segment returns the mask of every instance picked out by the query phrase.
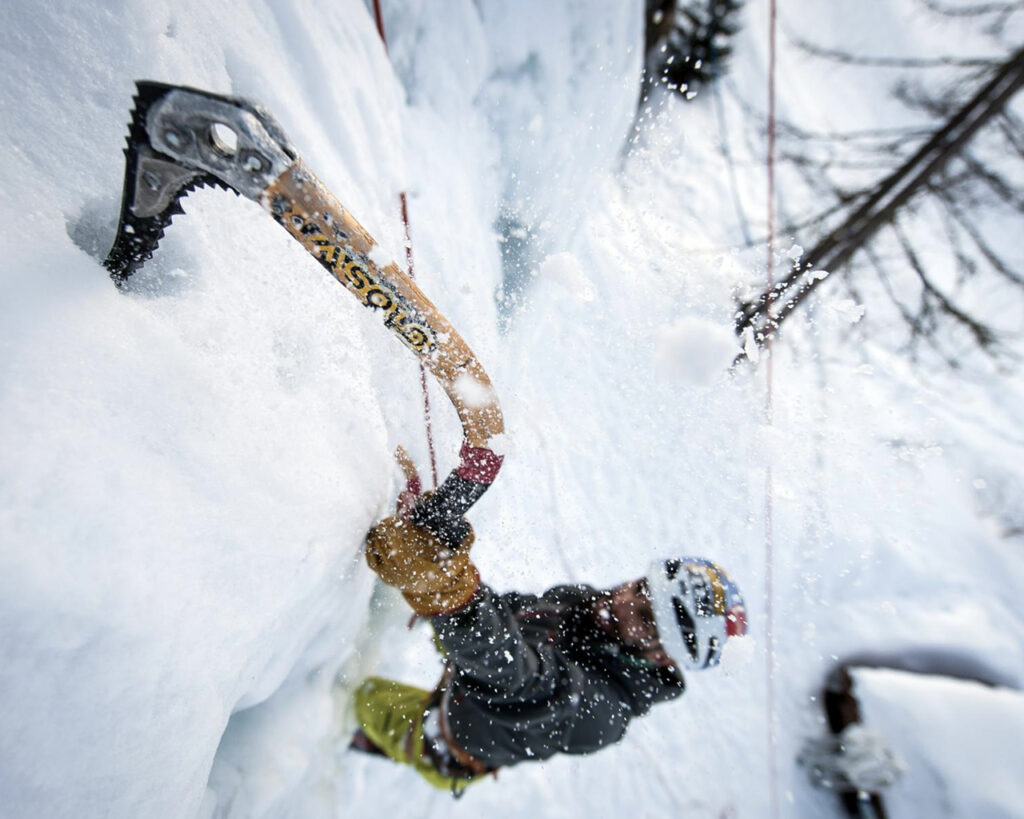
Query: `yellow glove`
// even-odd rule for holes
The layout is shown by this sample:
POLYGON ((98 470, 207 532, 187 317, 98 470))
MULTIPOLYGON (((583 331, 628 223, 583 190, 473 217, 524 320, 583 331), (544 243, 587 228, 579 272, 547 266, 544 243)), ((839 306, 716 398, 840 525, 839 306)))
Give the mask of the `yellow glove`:
POLYGON ((368 565, 385 583, 401 590, 407 602, 418 614, 429 616, 451 613, 464 607, 474 595, 480 583, 478 571, 468 556, 475 537, 471 528, 457 549, 451 551, 435 536, 427 530, 397 516, 390 516, 373 527, 367 535, 365 552, 368 565))

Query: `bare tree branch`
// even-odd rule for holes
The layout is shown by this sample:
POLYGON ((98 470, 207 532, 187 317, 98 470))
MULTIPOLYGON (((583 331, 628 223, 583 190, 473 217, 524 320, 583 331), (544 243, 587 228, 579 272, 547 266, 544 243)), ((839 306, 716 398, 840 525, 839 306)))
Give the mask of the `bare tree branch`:
MULTIPOLYGON (((850 207, 850 201, 845 199, 838 202, 829 208, 801 222, 787 223, 777 232, 781 234, 796 234, 811 227, 815 227, 828 221, 830 217, 850 207)), ((755 247, 764 247, 767 243, 767 237, 763 236, 752 238, 741 243, 724 248, 720 248, 712 251, 717 254, 726 250, 747 249, 755 247)), ((805 175, 810 177, 810 173, 805 175)), ((834 191, 830 192, 834 195, 834 191)))
POLYGON ((977 249, 993 269, 997 273, 1014 285, 1024 288, 1024 278, 1009 268, 997 254, 990 247, 953 197, 949 195, 941 188, 936 188, 932 192, 959 226, 971 239, 977 249))
POLYGON ((969 153, 965 152, 959 157, 975 177, 986 183, 989 188, 1006 203, 1011 205, 1018 210, 1024 211, 1024 196, 1012 185, 1005 180, 1001 175, 975 159, 969 153))
POLYGON ((924 336, 919 318, 903 304, 892 289, 892 277, 884 268, 880 259, 874 249, 870 247, 866 249, 866 254, 883 288, 891 301, 900 313, 906 324, 910 327, 912 337, 924 336))
POLYGON ((932 133, 932 129, 923 127, 911 126, 904 126, 887 128, 857 129, 847 131, 829 132, 819 132, 806 130, 790 122, 778 122, 777 126, 779 130, 779 136, 791 136, 803 142, 818 141, 836 142, 837 141, 848 142, 856 140, 903 140, 924 138, 932 133))
POLYGON ((955 369, 959 364, 948 356, 939 346, 933 335, 925 330, 918 315, 915 314, 901 302, 893 290, 891 276, 884 270, 882 263, 874 249, 869 245, 864 250, 880 283, 893 304, 900 313, 904 321, 910 328, 911 334, 903 350, 915 363, 917 359, 917 345, 922 341, 929 345, 933 350, 947 365, 955 369))
POLYGON ((980 3, 972 6, 953 6, 934 0, 919 0, 925 7, 934 12, 952 17, 963 17, 982 16, 992 14, 1003 14, 1010 13, 1024 9, 1024 2, 1017 1, 980 3))
POLYGON ((863 246, 943 170, 951 158, 960 154, 971 139, 983 126, 1000 113, 1024 84, 1024 48, 1009 58, 973 96, 899 168, 882 181, 836 230, 823 238, 805 257, 805 267, 793 271, 772 288, 763 290, 758 298, 740 304, 736 328, 741 335, 751 328, 758 343, 763 344, 823 279, 805 275, 808 267, 833 273, 848 262, 855 252, 863 246), (776 312, 772 312, 773 305, 778 305, 776 312))
POLYGON ((871 57, 856 55, 836 49, 822 47, 801 37, 791 30, 786 29, 787 37, 795 47, 812 56, 844 64, 877 67, 923 68, 950 67, 972 67, 993 68, 999 64, 998 58, 986 57, 955 57, 949 56, 933 58, 916 58, 881 56, 871 57))
POLYGON ((1024 126, 1008 111, 1004 111, 998 123, 1001 132, 1007 141, 1020 157, 1024 159, 1024 126))
POLYGON ((940 310, 967 329, 980 347, 988 353, 997 340, 995 332, 991 327, 970 316, 958 307, 930 281, 912 245, 897 220, 891 226, 911 267, 921 283, 924 297, 930 296, 938 306, 940 310))

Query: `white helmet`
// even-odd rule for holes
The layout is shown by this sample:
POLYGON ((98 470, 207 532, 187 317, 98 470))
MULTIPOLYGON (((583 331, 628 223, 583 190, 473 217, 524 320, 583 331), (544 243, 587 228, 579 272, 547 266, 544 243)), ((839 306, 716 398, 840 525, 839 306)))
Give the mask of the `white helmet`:
POLYGON ((717 665, 728 636, 743 636, 746 632, 745 605, 738 589, 721 567, 706 558, 683 557, 678 559, 656 561, 649 567, 647 581, 655 622, 662 647, 680 669, 699 670, 717 665))

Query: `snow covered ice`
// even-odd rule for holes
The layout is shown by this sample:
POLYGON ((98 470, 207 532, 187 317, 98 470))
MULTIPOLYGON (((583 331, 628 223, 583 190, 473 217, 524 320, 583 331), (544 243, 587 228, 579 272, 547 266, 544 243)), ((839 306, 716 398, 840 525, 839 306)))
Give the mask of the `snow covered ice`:
POLYGON ((725 375, 739 351, 735 335, 730 327, 710 322, 690 316, 662 329, 658 338, 657 360, 661 371, 671 377, 695 384, 706 384, 716 377, 725 375))
POLYGON ((550 255, 541 263, 537 273, 542 279, 549 280, 556 283, 576 298, 585 302, 592 302, 596 297, 593 285, 587 276, 580 261, 572 254, 564 251, 550 255))
MULTIPOLYGON (((346 815, 765 817, 773 780, 786 816, 837 816, 833 797, 813 789, 794 761, 804 736, 823 730, 815 692, 825 672, 849 653, 929 651, 985 669, 1008 689, 1024 686, 1024 564, 1011 521, 1022 500, 1021 380, 917 372, 875 343, 848 343, 856 303, 809 347, 776 345, 773 432, 765 434, 763 368, 724 377, 740 343, 728 337, 734 288, 762 279, 747 262, 712 263, 736 236, 710 95, 666 100, 629 156, 622 156, 638 94, 643 42, 642 2, 528 2, 383 0, 387 53, 363 2, 14 1, 0 5, 0 260, 0 814, 13 818, 327 819, 346 815), (375 586, 360 551, 366 529, 391 509, 400 481, 390 452, 402 443, 428 475, 418 368, 412 356, 253 203, 209 189, 190 195, 148 266, 120 293, 99 264, 114 234, 133 81, 146 78, 245 96, 268 107, 315 172, 381 244, 373 254, 405 262, 398 193, 407 190, 418 282, 483 361, 507 417, 507 461, 496 484, 472 512, 478 566, 495 589, 537 591, 567 580, 607 585, 641 574, 654 557, 698 552, 725 564, 746 594, 751 637, 719 670, 689 677, 687 694, 634 724, 622 743, 599 754, 510 768, 456 802, 420 783, 414 772, 344 750, 352 728, 348 695, 371 672, 430 688, 441 670, 426 629, 405 630, 408 612, 397 593, 375 586), (776 754, 766 748, 764 488, 768 463, 774 475, 776 754), (518 308, 503 317, 495 297, 508 275, 494 229, 502 222, 520 225, 530 277, 518 308)), ((936 34, 864 18, 857 3, 801 0, 785 12, 806 26, 940 49, 936 34)), ((826 79, 783 61, 780 104, 807 119, 837 117, 836 105, 867 118, 879 103, 871 90, 834 97, 826 79)), ((763 104, 765 9, 752 1, 736 45, 731 82, 763 104)), ((440 470, 454 464, 462 432, 450 403, 430 385, 440 470)), ((741 189, 752 210, 763 202, 763 174, 753 153, 741 189)), ((995 701, 972 700, 1005 748, 995 701)))

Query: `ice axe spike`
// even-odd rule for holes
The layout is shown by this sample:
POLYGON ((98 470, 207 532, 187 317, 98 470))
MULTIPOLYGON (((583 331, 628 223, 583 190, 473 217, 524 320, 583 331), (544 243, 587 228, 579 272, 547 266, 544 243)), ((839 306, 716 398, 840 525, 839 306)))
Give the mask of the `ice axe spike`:
POLYGON ((180 199, 197 186, 210 185, 226 188, 258 203, 365 306, 382 314, 385 326, 416 354, 441 385, 458 412, 464 436, 459 465, 414 512, 414 519, 443 536, 493 482, 503 458, 491 449, 492 439, 503 432, 503 415, 489 378, 469 346, 397 263, 380 266, 369 258, 377 243, 305 165, 274 118, 264 108, 246 100, 186 87, 140 80, 129 130, 121 212, 116 238, 104 265, 120 286, 152 256, 174 214, 181 212, 180 199))

